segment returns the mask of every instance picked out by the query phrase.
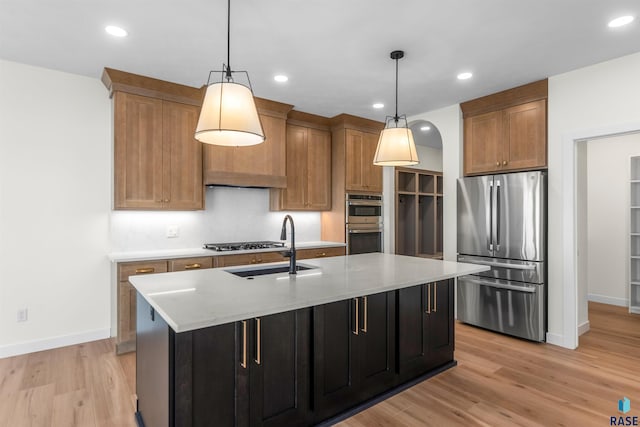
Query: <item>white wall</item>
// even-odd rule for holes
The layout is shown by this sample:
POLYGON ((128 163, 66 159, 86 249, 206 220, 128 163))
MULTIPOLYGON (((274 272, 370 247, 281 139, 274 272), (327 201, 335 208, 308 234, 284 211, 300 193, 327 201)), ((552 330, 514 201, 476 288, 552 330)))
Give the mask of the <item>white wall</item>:
POLYGON ((586 144, 588 152, 588 244, 590 249, 588 255, 588 300, 624 306, 628 306, 629 234, 629 188, 630 156, 640 156, 640 133, 590 141, 586 144))
POLYGON ((576 268, 578 288, 578 322, 580 333, 587 332, 590 326, 588 319, 588 303, 587 299, 588 289, 588 256, 589 252, 588 241, 588 203, 587 144, 578 144, 576 152, 576 225, 577 257, 576 268))
POLYGON ((0 60, 0 263, 0 356, 105 337, 109 336, 110 287, 110 265, 106 255, 109 250, 108 219, 111 196, 110 183, 111 177, 110 106, 106 90, 99 80, 0 60), (17 310, 28 307, 28 322, 17 323, 17 310))
POLYGON ((640 128, 640 53, 638 53, 549 78, 548 120, 549 208, 548 248, 549 268, 549 342, 571 347, 576 346, 575 331, 577 320, 577 288, 570 278, 575 278, 575 259, 571 252, 575 250, 575 219, 573 211, 575 204, 575 191, 573 184, 575 154, 574 141, 617 132, 621 129, 640 128))

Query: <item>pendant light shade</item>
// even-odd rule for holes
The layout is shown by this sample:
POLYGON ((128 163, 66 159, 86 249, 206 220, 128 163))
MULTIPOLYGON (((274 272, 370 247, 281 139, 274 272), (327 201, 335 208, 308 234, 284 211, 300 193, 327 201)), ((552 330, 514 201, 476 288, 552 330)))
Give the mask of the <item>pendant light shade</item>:
POLYGON ((207 87, 195 134, 195 138, 203 143, 227 146, 248 146, 263 143, 265 138, 251 89, 241 84, 233 82, 216 82, 207 87))
POLYGON ((387 127, 381 132, 377 148, 374 159, 374 164, 381 166, 402 166, 415 165, 419 163, 412 131, 407 127, 399 126, 401 127, 387 127))
POLYGON ((406 166, 415 165, 419 163, 413 135, 407 124, 406 116, 398 116, 397 110, 398 104, 398 60, 404 56, 404 51, 392 51, 390 57, 396 61, 396 109, 395 116, 391 117, 387 117, 384 130, 381 132, 373 163, 379 166, 406 166))
POLYGON ((218 72, 210 71, 207 87, 194 136, 197 140, 208 144, 226 146, 249 146, 259 144, 265 141, 264 133, 257 110, 249 77, 247 71, 232 71, 230 64, 230 0, 228 0, 227 55, 227 65, 223 64, 223 70, 218 72), (247 85, 239 83, 234 78, 243 73, 246 77, 247 85), (215 73, 220 73, 221 77, 220 81, 211 83, 211 76, 215 73))

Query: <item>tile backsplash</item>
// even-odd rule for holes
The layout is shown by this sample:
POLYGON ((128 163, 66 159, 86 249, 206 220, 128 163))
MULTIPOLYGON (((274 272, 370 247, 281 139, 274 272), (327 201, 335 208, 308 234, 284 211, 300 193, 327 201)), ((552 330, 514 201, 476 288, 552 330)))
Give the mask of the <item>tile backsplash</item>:
POLYGON ((288 213, 294 218, 296 229, 296 241, 320 241, 320 212, 276 212, 269 211, 269 190, 265 189, 224 187, 212 187, 205 190, 206 210, 199 211, 112 211, 110 217, 111 252, 120 252, 161 249, 200 248, 203 243, 260 240, 279 240, 283 217, 288 213), (171 226, 178 226, 178 237, 167 238, 167 228, 171 226))

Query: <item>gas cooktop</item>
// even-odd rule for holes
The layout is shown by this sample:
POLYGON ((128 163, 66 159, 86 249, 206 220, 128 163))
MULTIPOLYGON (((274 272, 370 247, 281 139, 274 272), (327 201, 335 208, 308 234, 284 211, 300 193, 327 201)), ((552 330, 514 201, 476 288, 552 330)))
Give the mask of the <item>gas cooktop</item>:
POLYGON ((225 251, 248 250, 263 249, 276 248, 280 248, 284 247, 284 242, 266 241, 259 241, 257 242, 245 242, 223 243, 212 243, 204 244, 204 248, 220 252, 225 251))

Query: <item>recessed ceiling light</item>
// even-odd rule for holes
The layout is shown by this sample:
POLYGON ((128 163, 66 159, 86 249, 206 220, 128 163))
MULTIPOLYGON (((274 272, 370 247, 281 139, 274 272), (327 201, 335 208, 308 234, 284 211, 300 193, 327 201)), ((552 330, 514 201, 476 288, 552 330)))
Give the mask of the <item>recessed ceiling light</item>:
POLYGON ((630 23, 634 20, 634 16, 626 15, 628 16, 623 16, 616 18, 612 20, 608 23, 608 27, 613 28, 621 27, 630 23))
POLYGON ((128 35, 127 31, 122 28, 115 26, 110 26, 112 25, 105 27, 105 31, 109 34, 118 37, 125 37, 128 35))
POLYGON ((275 77, 274 75, 274 80, 281 83, 286 82, 288 81, 288 77, 285 75, 276 75, 275 77))
POLYGON ((428 131, 432 128, 429 126, 423 126, 419 129, 422 131, 428 131))
POLYGON ((457 77, 460 80, 465 80, 469 79, 474 75, 470 72, 465 72, 458 74, 457 77))
POLYGON ((384 108, 384 104, 382 103, 374 103, 373 106, 373 108, 378 109, 384 108))

